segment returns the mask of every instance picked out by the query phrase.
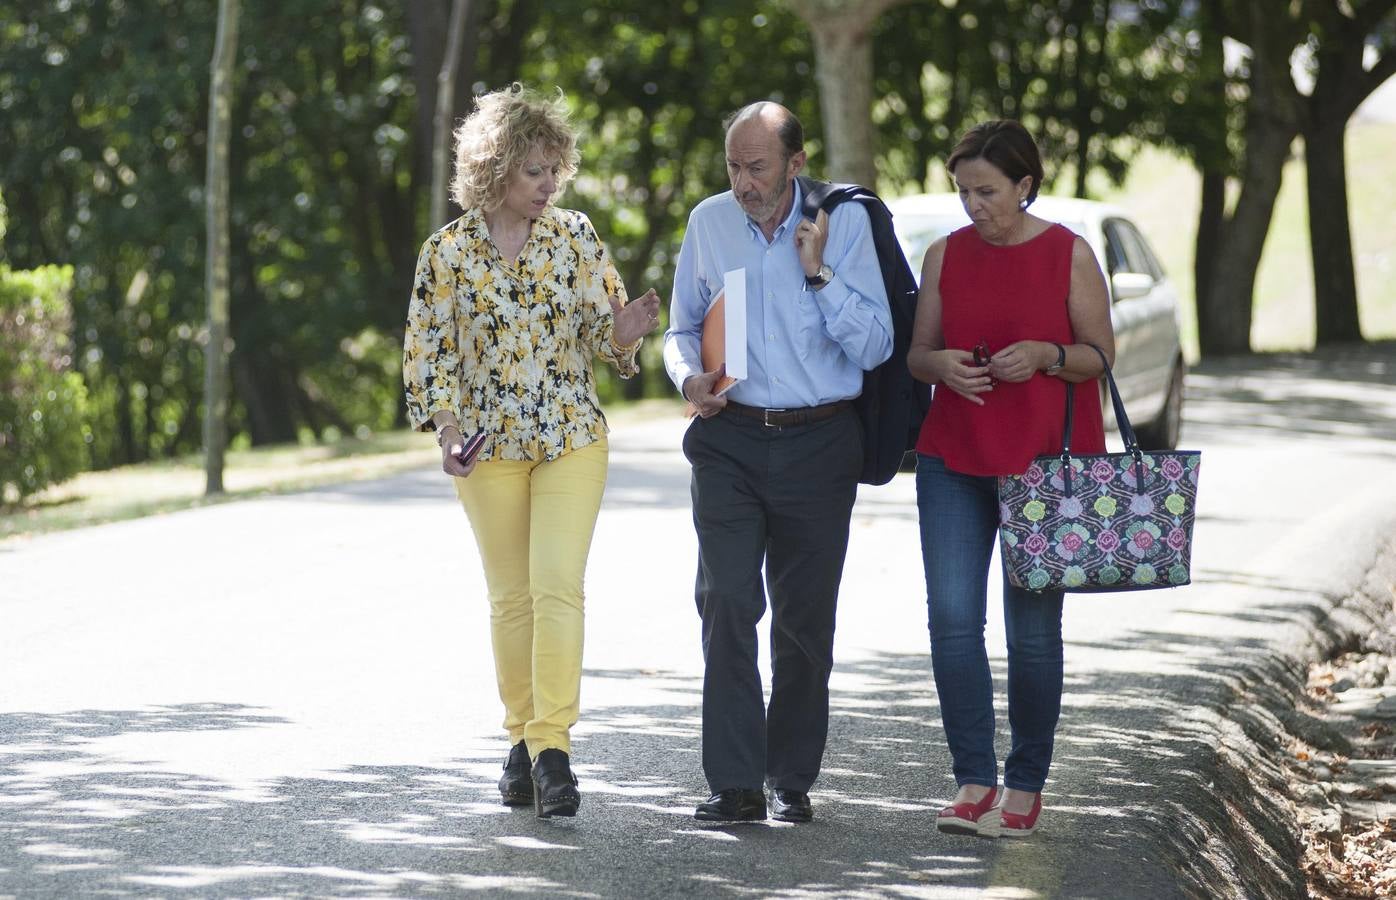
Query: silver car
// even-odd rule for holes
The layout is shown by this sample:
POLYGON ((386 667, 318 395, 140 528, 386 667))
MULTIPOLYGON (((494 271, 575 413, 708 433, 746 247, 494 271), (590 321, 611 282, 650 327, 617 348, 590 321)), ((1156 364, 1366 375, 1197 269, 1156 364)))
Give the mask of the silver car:
MULTIPOLYGON (((1122 209, 1104 203, 1076 199, 1040 196, 1029 209, 1038 217, 1061 224, 1086 239, 1100 262, 1110 287, 1112 320, 1116 343, 1116 359, 1113 372, 1127 412, 1144 449, 1174 449, 1181 431, 1185 367, 1180 341, 1180 313, 1177 293, 1147 241, 1122 209)), ((887 203, 894 216, 894 226, 908 261, 919 277, 923 255, 934 240, 970 223, 957 193, 905 196, 887 203)), ((1108 422, 1113 418, 1108 400, 1104 406, 1108 422)))

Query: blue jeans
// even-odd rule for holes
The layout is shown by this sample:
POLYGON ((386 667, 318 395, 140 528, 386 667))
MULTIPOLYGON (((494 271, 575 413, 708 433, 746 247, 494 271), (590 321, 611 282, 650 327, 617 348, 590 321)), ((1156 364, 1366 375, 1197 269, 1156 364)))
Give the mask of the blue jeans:
MULTIPOLYGON (((957 784, 997 785, 993 684, 984 641, 988 571, 997 535, 998 507, 996 478, 961 474, 947 469, 940 458, 920 455, 917 466, 917 491, 933 670, 946 737, 957 784)), ((1005 764, 1003 785, 1014 790, 1041 792, 1050 766, 1063 686, 1062 592, 1034 593, 1012 587, 1004 577, 1003 592, 1008 664, 1008 708, 1012 747, 1005 764)))

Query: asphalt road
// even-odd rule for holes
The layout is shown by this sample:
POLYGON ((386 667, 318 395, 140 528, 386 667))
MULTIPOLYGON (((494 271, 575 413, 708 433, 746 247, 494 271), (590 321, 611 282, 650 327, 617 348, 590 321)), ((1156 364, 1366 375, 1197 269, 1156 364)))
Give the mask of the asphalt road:
MULTIPOLYGON (((932 817, 953 789, 930 673, 912 477, 861 491, 839 616, 830 742, 812 824, 698 828, 690 814, 705 792, 699 764, 700 645, 692 594, 695 553, 678 419, 629 425, 613 433, 612 471, 589 570, 586 673, 573 753, 585 801, 578 819, 547 821, 498 805, 494 783, 507 748, 494 689, 482 579, 469 529, 444 477, 429 471, 0 544, 0 897, 537 895, 579 897, 1160 897, 1196 895, 1198 879, 1224 877, 1257 860, 1216 840, 1206 810, 1217 802, 1194 763, 1226 725, 1220 699, 1249 660, 1278 651, 1366 570, 1381 538, 1396 532, 1396 350, 1210 367, 1190 377, 1185 446, 1204 450, 1194 586, 1176 590, 1067 599, 1067 694, 1041 831, 1022 843, 939 836, 932 817)), ((993 601, 990 645, 1002 700, 1002 618, 993 601)))

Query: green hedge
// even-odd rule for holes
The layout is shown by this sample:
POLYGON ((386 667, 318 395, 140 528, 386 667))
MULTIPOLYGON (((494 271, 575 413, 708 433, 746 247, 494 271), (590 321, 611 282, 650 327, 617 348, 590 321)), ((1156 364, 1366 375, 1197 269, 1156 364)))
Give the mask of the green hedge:
POLYGON ((85 470, 88 457, 84 423, 86 391, 72 359, 70 290, 72 281, 71 266, 50 266, 19 272, 0 263, 0 505, 17 503, 28 495, 85 470))

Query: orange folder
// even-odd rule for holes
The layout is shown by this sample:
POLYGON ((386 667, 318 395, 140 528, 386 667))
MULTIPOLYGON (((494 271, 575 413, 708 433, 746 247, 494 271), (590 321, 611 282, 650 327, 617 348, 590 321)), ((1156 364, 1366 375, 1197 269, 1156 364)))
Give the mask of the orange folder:
MULTIPOLYGON (((726 362, 725 291, 720 291, 705 314, 700 339, 700 360, 704 373, 713 371, 726 362)), ((715 384, 714 395, 722 395, 737 383, 739 379, 725 374, 715 384)), ((689 402, 685 413, 689 418, 696 414, 697 408, 689 402)))

